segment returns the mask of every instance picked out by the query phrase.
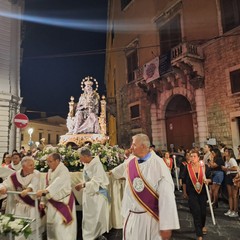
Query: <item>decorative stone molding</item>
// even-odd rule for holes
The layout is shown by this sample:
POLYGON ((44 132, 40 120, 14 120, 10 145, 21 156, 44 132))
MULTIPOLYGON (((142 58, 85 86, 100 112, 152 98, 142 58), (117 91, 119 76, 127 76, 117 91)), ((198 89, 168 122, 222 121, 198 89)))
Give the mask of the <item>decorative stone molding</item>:
POLYGON ((195 77, 189 80, 190 83, 193 87, 195 89, 203 88, 204 86, 204 77, 198 76, 195 77))

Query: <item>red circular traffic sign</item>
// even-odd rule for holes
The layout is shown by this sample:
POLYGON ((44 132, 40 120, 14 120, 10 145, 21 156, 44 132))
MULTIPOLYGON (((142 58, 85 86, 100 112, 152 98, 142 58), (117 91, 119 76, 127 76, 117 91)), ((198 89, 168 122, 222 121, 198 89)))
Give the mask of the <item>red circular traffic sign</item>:
POLYGON ((17 128, 23 128, 27 126, 29 121, 28 117, 24 114, 20 113, 18 114, 16 114, 14 118, 14 123, 17 128))

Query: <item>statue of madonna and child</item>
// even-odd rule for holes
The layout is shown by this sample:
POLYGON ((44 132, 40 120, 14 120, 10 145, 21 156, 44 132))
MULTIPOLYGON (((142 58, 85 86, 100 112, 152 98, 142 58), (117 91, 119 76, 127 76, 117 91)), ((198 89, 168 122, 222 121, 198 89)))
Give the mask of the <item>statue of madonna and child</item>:
MULTIPOLYGON (((105 122, 106 113, 102 108, 101 115, 102 116, 98 117, 99 113, 99 94, 97 93, 98 85, 97 80, 91 77, 87 77, 82 80, 81 85, 83 92, 80 96, 77 106, 74 102, 74 98, 71 96, 71 102, 69 102, 69 111, 67 121, 68 134, 85 134, 90 133, 97 134, 104 133, 107 131, 103 128, 107 128, 101 123, 105 122), (92 88, 95 83, 95 90, 92 88)), ((100 106, 102 107, 102 102, 100 106)), ((104 97, 103 100, 105 102, 104 97)))

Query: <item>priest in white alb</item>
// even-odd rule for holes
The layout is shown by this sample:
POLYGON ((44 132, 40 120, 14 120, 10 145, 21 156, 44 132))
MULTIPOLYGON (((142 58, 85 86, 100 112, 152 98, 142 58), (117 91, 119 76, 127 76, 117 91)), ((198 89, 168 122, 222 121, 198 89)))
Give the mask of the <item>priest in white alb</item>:
POLYGON ((61 156, 57 153, 51 153, 47 158, 47 162, 50 168, 47 174, 44 189, 38 191, 37 196, 41 198, 41 206, 45 207, 47 218, 47 240, 76 240, 77 234, 77 226, 76 213, 75 200, 74 196, 72 192, 71 183, 71 179, 69 171, 65 165, 61 161, 61 156))
MULTIPOLYGON (((38 221, 35 220, 31 227, 33 232, 28 238, 28 240, 36 240, 35 234, 36 228, 39 228, 40 235, 44 230, 44 221, 45 220, 41 221, 40 216, 40 211, 36 211, 34 198, 30 195, 28 195, 28 192, 35 192, 39 189, 40 179, 40 175, 38 171, 34 169, 34 160, 31 156, 26 156, 21 160, 21 164, 22 168, 16 172, 12 173, 0 186, 0 195, 5 194, 9 191, 17 191, 21 193, 19 195, 15 194, 13 197, 14 201, 8 201, 8 212, 17 216, 26 217, 32 219, 38 219, 38 221), (36 226, 36 222, 38 222, 39 226, 36 226)), ((22 240, 27 239, 22 235, 14 237, 17 240, 22 240)), ((38 239, 41 239, 41 236, 38 236, 38 239)))
POLYGON ((174 184, 170 173, 162 158, 156 155, 154 151, 150 151, 150 141, 147 135, 143 134, 138 134, 133 137, 131 148, 133 156, 130 156, 125 162, 112 170, 111 175, 116 178, 126 178, 126 184, 122 204, 122 214, 124 218, 123 235, 124 240, 142 239, 147 240, 171 240, 172 230, 180 228, 174 192, 174 184))
POLYGON ((92 157, 90 149, 86 147, 83 147, 79 149, 80 160, 84 165, 83 173, 84 181, 75 186, 75 189, 79 191, 79 190, 83 189, 83 199, 82 203, 83 207, 82 233, 83 240, 107 239, 101 234, 109 231, 109 201, 110 201, 107 188, 109 184, 109 180, 107 175, 98 156, 92 157))

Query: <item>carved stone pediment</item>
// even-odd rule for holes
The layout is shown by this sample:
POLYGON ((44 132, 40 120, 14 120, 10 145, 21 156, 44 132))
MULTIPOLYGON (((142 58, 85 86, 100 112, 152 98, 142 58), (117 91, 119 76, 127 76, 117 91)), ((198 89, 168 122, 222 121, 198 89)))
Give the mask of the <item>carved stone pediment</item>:
POLYGON ((195 77, 190 79, 189 81, 190 83, 193 87, 195 89, 203 88, 204 86, 204 77, 198 76, 195 77))

